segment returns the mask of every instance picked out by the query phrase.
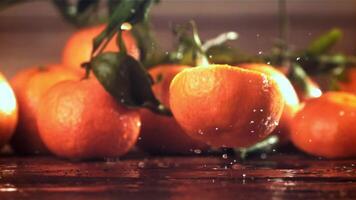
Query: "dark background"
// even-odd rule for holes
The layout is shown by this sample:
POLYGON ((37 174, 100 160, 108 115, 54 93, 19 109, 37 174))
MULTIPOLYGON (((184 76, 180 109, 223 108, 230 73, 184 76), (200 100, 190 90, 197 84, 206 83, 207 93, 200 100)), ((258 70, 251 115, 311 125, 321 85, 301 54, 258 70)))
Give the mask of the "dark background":
MULTIPOLYGON (((152 19, 156 29, 156 33, 163 46, 168 49, 172 46, 172 38, 170 28, 171 23, 184 23, 191 19, 195 19, 203 39, 207 39, 225 31, 237 31, 241 36, 234 44, 247 52, 256 54, 260 51, 267 53, 278 34, 278 9, 277 0, 162 0, 160 4, 154 7, 152 19)), ((0 69, 10 78, 18 69, 35 65, 42 65, 60 62, 61 51, 66 40, 76 29, 62 19, 49 0, 42 0, 18 5, 0 12, 0 69)), ((333 27, 340 27, 344 32, 344 37, 335 50, 351 54, 356 53, 356 0, 288 0, 288 11, 290 18, 290 42, 296 49, 304 46, 313 38, 319 34, 333 27)))

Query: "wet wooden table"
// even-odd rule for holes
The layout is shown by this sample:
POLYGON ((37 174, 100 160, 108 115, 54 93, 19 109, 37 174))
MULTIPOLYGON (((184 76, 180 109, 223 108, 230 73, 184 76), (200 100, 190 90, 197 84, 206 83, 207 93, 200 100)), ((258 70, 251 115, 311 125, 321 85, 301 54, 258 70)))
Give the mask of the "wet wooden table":
POLYGON ((234 160, 234 157, 206 156, 182 157, 158 157, 142 158, 134 156, 115 161, 75 162, 71 162, 50 157, 38 157, 32 158, 7 156, 0 158, 0 199, 58 199, 62 200, 69 199, 127 199, 131 200, 138 199, 177 199, 181 200, 198 199, 306 199, 356 199, 356 160, 325 160, 298 154, 284 155, 278 154, 252 158, 243 162, 234 160))

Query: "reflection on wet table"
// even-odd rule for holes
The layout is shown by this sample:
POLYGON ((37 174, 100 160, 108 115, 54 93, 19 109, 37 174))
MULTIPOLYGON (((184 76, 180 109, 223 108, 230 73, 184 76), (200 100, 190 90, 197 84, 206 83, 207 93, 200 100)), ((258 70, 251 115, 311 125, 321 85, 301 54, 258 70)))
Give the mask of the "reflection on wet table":
POLYGON ((50 157, 21 158, 15 157, 1 157, 0 162, 1 173, 0 178, 0 199, 118 199, 234 199, 356 199, 356 160, 328 160, 300 155, 270 155, 268 156, 258 157, 242 161, 230 156, 160 157, 139 158, 132 156, 119 160, 83 162, 70 162, 50 157))

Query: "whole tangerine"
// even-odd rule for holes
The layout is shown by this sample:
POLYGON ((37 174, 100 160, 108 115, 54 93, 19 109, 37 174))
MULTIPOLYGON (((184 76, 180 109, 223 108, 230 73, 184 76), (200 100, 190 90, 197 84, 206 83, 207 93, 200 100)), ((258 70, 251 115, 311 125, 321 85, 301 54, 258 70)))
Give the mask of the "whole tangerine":
MULTIPOLYGON (((150 111, 145 109, 141 109, 141 116, 142 126, 140 134, 140 139, 138 143, 139 147, 146 151, 153 153, 188 154, 194 152, 200 152, 207 149, 208 145, 207 145, 188 136, 173 117, 164 116, 153 113, 150 111)), ((174 65, 160 65, 148 70, 154 81, 152 89, 157 99, 161 101, 163 105, 169 108, 169 87, 172 80, 176 74, 190 66, 174 65)))
POLYGON ((277 126, 283 110, 284 104, 284 100, 276 82, 268 75, 256 71, 225 65, 208 65, 185 69, 175 76, 170 86, 170 106, 174 116, 178 122, 183 128, 187 134, 196 139, 216 147, 248 147, 266 138, 277 126))
POLYGON ((356 128, 354 124, 356 120, 356 96, 352 94, 344 92, 327 92, 318 98, 310 99, 306 101, 304 106, 296 115, 293 121, 291 138, 293 143, 302 150, 312 155, 321 156, 328 158, 342 158, 356 156, 356 128))
MULTIPOLYGON (((82 63, 89 62, 93 47, 93 39, 101 33, 105 29, 105 25, 93 26, 95 27, 84 28, 74 33, 67 41, 63 50, 62 59, 62 63, 66 66, 76 70, 80 69, 82 63)), ((138 60, 140 56, 140 53, 135 40, 130 31, 124 31, 122 35, 127 51, 127 53, 138 60)), ((117 35, 115 35, 108 43, 106 47, 103 52, 118 51, 120 50, 116 44, 117 35)))
POLYGON ((89 79, 64 81, 51 88, 42 99, 39 108, 37 123, 43 141, 51 152, 60 157, 71 159, 91 159, 121 156, 128 152, 135 144, 139 134, 140 128, 140 118, 138 110, 129 109, 122 105, 117 103, 114 99, 100 84, 94 77, 89 79))
POLYGON ((0 148, 2 147, 9 141, 13 134, 18 120, 18 107, 15 95, 10 85, 4 75, 0 72, 0 148))
POLYGON ((59 65, 50 65, 46 67, 33 67, 25 69, 16 74, 10 82, 13 87, 18 100, 19 108, 19 121, 14 135, 11 141, 12 146, 16 152, 23 154, 39 154, 48 153, 47 149, 43 143, 39 135, 36 123, 37 110, 39 105, 40 100, 47 90, 60 81, 67 80, 78 79, 81 77, 76 72, 67 69, 59 65))

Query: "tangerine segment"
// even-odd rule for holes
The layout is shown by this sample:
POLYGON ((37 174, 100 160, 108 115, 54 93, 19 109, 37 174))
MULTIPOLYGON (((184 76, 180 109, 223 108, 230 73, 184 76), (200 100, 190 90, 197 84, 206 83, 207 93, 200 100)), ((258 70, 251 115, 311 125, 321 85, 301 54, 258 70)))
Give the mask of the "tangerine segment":
POLYGON ((329 158, 339 158, 356 156, 356 128, 354 124, 356 120, 356 96, 345 92, 328 92, 318 98, 307 100, 302 110, 298 112, 293 121, 292 132, 291 138, 293 142, 297 147, 306 152, 313 155, 326 157, 329 158))
POLYGON ((184 70, 175 77, 172 82, 170 88, 170 105, 173 113, 178 122, 190 136, 214 146, 237 147, 246 147, 252 145, 268 136, 275 128, 278 124, 284 105, 284 100, 275 81, 269 76, 259 72, 226 65, 211 65, 206 67, 198 67, 184 70))
POLYGON ((15 95, 11 87, 6 79, 2 73, 0 71, 0 148, 10 140, 11 136, 12 136, 17 123, 18 117, 18 107, 15 95))
POLYGON ((129 151, 136 142, 140 128, 140 117, 138 112, 127 108, 122 105, 116 103, 112 96, 109 95, 95 78, 78 81, 64 81, 51 88, 41 101, 37 122, 42 139, 51 152, 60 157, 75 159, 86 159, 121 156, 129 151))

